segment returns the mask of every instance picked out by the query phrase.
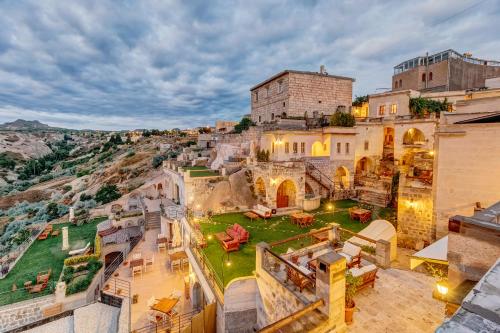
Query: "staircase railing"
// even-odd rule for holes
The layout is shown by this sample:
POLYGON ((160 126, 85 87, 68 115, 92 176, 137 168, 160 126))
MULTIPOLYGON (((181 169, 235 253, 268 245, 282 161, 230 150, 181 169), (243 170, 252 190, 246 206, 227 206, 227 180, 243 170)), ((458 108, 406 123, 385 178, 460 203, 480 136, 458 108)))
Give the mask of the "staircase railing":
POLYGON ((108 280, 108 279, 120 265, 123 261, 124 257, 123 252, 119 252, 121 253, 108 265, 106 267, 104 271, 104 275, 105 281, 108 280))
POLYGON ((125 280, 119 279, 115 277, 110 278, 106 283, 107 287, 107 289, 102 290, 107 293, 108 293, 122 297, 126 297, 130 298, 130 282, 125 280))
POLYGON ((334 181, 320 170, 313 164, 309 162, 305 161, 306 170, 306 174, 308 175, 326 189, 329 190, 329 194, 330 194, 334 191, 335 187, 335 185, 334 181))

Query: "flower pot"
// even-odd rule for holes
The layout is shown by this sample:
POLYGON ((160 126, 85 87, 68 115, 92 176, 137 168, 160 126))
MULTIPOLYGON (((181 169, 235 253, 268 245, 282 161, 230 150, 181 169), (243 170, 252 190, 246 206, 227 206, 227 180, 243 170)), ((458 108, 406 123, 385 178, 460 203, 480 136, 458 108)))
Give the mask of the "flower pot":
POLYGON ((348 325, 352 324, 353 320, 353 316, 355 309, 355 304, 353 301, 352 307, 348 307, 346 304, 345 311, 345 321, 347 325, 348 325))
POLYGON ((311 251, 310 250, 307 254, 309 259, 311 259, 313 256, 313 252, 311 251))

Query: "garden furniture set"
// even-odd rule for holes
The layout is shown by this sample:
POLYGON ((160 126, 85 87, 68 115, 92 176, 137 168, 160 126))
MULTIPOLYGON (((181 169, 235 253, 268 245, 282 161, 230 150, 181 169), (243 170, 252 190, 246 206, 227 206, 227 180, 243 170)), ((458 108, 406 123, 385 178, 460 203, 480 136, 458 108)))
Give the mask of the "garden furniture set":
POLYGON ((215 236, 221 244, 221 245, 226 252, 238 251, 240 244, 247 243, 249 239, 250 235, 248 231, 238 224, 234 224, 233 226, 227 228, 225 232, 216 233, 215 236))
POLYGON ((349 208, 349 212, 350 218, 354 220, 358 220, 362 223, 365 223, 370 221, 372 213, 370 210, 365 209, 357 207, 351 207, 353 208, 349 208))
POLYGON ((31 284, 31 281, 25 282, 25 286, 27 286, 29 293, 37 293, 42 291, 47 287, 51 274, 51 268, 47 271, 39 272, 37 275, 36 280, 36 284, 34 285, 31 284))
POLYGON ((361 262, 361 247, 355 245, 349 242, 344 242, 344 243, 343 247, 335 250, 338 254, 346 258, 346 264, 348 268, 351 268, 355 266, 360 266, 361 262))
POLYGON ((49 235, 53 232, 53 225, 49 224, 45 227, 45 228, 43 232, 39 235, 37 239, 39 240, 43 240, 47 239, 49 235))
POLYGON ((292 223, 295 224, 301 228, 304 228, 309 226, 313 224, 314 220, 314 216, 310 214, 306 213, 291 213, 290 218, 292 223))

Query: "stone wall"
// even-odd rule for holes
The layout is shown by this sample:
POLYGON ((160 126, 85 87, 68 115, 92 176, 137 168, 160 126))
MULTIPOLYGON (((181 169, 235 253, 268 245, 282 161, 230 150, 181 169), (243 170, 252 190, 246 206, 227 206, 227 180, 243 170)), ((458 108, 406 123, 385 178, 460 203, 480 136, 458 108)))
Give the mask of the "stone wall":
POLYGON ((488 124, 458 124, 441 127, 437 135, 437 149, 434 184, 435 188, 435 216, 438 239, 448 233, 448 220, 450 216, 458 214, 467 216, 472 214, 476 202, 480 202, 485 208, 500 200, 499 192, 500 184, 500 124, 496 123, 488 124))
POLYGON ((257 283, 254 277, 244 278, 231 281, 225 289, 224 294, 224 331, 233 333, 249 333, 254 332, 254 328, 257 323, 257 283))
MULTIPOLYGON (((410 247, 415 247, 422 240, 426 246, 436 240, 435 225, 433 219, 433 203, 432 190, 425 188, 416 188, 400 186, 398 200, 398 242, 402 243, 410 247)), ((399 180, 402 185, 404 181, 399 180)))
POLYGON ((27 325, 40 320, 43 319, 43 308, 55 304, 55 295, 49 295, 43 297, 7 305, 0 307, 0 331, 3 332, 27 325))

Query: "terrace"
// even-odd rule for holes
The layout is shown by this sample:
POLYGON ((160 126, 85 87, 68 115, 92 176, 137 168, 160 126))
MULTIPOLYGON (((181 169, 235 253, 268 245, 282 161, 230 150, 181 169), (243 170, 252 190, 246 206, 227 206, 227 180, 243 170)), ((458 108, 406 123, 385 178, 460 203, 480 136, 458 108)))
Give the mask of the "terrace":
MULTIPOLYGON (((5 278, 0 280, 0 305, 5 305, 29 299, 44 296, 53 293, 55 284, 58 280, 64 265, 64 260, 69 256, 67 251, 61 250, 62 246, 62 236, 60 234, 56 236, 50 236, 46 239, 42 240, 35 240, 33 244, 29 247, 14 267, 5 278), (46 288, 37 293, 31 293, 24 287, 24 283, 28 281, 34 281, 38 272, 48 271, 50 268, 51 274, 46 288)), ((88 223, 78 226, 69 223, 57 224, 53 224, 53 231, 60 230, 67 225, 68 228, 70 248, 80 248, 85 246, 89 241, 92 248, 98 224, 107 218, 103 217, 94 219, 88 223)))
MULTIPOLYGON (((224 287, 233 279, 240 277, 253 275, 255 268, 256 245, 261 242, 271 243, 292 237, 305 234, 314 229, 319 229, 327 226, 334 221, 342 228, 357 233, 364 229, 369 223, 363 224, 350 218, 348 209, 359 204, 350 200, 341 200, 334 202, 333 208, 324 205, 314 212, 314 223, 307 227, 300 227, 292 223, 289 216, 276 216, 266 220, 260 219, 250 220, 241 213, 233 213, 218 215, 199 221, 199 227, 206 240, 206 246, 201 251, 210 263, 219 280, 224 287), (250 236, 248 243, 241 244, 238 251, 226 253, 214 235, 222 232, 235 223, 239 224, 249 232, 250 236)), ((289 247, 299 249, 317 242, 313 237, 303 237, 274 247, 273 251, 280 254, 286 252, 289 247)), ((391 209, 384 208, 374 212, 373 220, 379 218, 384 219, 391 213, 391 209)))

